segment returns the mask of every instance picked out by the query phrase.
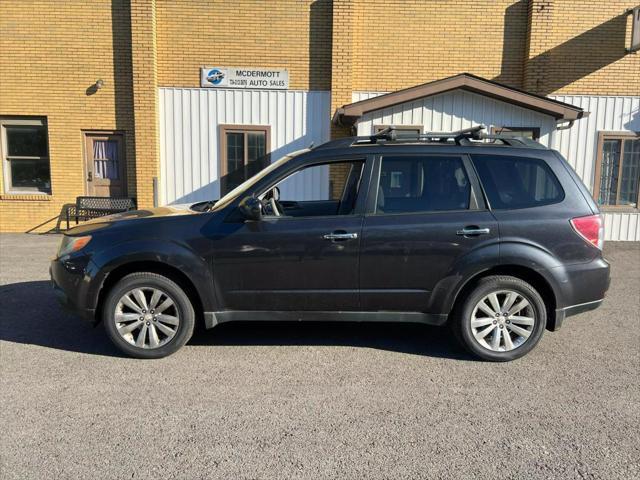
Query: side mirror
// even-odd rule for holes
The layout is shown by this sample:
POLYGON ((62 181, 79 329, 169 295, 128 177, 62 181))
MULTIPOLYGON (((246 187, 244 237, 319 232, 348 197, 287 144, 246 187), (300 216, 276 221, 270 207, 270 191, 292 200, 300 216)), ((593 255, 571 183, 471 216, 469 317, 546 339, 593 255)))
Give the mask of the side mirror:
POLYGON ((262 218, 262 206, 259 200, 252 196, 248 196, 241 200, 238 207, 243 216, 248 220, 256 221, 260 221, 262 218))

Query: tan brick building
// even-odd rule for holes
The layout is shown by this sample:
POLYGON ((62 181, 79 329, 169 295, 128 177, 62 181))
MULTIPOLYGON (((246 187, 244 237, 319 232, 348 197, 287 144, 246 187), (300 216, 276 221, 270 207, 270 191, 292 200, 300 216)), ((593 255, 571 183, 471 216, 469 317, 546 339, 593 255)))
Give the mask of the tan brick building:
POLYGON ((130 196, 142 207, 217 198, 224 187, 219 176, 263 151, 276 156, 356 130, 361 135, 391 123, 423 130, 460 128, 479 120, 494 128, 520 129, 562 152, 597 197, 604 198, 609 239, 640 240, 638 189, 640 170, 640 53, 630 53, 634 1, 620 0, 459 0, 441 1, 411 0, 279 0, 275 1, 135 0, 5 0, 0 3, 0 231, 48 231, 63 207, 82 195, 130 196), (342 105, 457 75, 463 72, 509 87, 574 105, 589 113, 569 127, 563 120, 464 88, 366 112, 345 127, 330 122, 342 105), (610 162, 617 162, 619 185, 632 193, 607 190, 613 180, 603 174, 610 162), (285 83, 268 83, 275 75, 285 83))

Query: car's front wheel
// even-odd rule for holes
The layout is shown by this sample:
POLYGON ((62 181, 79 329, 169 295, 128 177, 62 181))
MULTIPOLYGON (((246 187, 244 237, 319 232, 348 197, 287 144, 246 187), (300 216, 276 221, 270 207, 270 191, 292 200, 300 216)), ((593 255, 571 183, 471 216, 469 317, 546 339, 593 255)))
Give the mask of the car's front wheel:
POLYGON ((103 322, 108 336, 119 349, 130 356, 147 359, 164 357, 173 353, 183 346, 192 336, 195 322, 194 310, 189 298, 182 288, 169 278, 150 272, 129 273, 114 285, 107 295, 103 308, 103 322))
POLYGON ((546 306, 539 293, 528 283, 518 278, 510 276, 490 276, 480 280, 475 287, 456 309, 453 316, 453 324, 454 332, 464 347, 476 356, 488 361, 509 361, 523 356, 534 348, 543 334, 546 324, 546 306))

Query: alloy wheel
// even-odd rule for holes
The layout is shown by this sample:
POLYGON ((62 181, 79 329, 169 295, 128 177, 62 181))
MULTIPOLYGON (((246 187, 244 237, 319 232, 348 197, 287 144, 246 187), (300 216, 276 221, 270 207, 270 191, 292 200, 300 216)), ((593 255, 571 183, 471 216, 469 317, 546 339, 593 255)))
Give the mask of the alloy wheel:
POLYGON ((537 321, 535 313, 530 301, 520 293, 512 290, 499 290, 484 296, 475 306, 470 319, 472 334, 478 344, 487 349, 496 352, 511 351, 523 345, 532 334, 537 321))
POLYGON ((169 342, 177 333, 180 323, 180 316, 175 302, 166 292, 154 287, 143 287, 133 289, 124 294, 117 303, 114 315, 114 320, 117 331, 122 338, 132 345, 146 349, 154 349, 162 346, 169 342))

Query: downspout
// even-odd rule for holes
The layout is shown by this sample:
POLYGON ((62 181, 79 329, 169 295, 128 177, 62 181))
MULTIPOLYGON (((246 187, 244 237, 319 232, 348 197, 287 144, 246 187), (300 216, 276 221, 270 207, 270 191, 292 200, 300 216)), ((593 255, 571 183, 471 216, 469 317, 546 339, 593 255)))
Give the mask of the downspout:
POLYGON ((567 123, 563 124, 562 125, 557 122, 556 125, 556 131, 569 129, 574 125, 575 121, 576 120, 571 120, 567 123))

